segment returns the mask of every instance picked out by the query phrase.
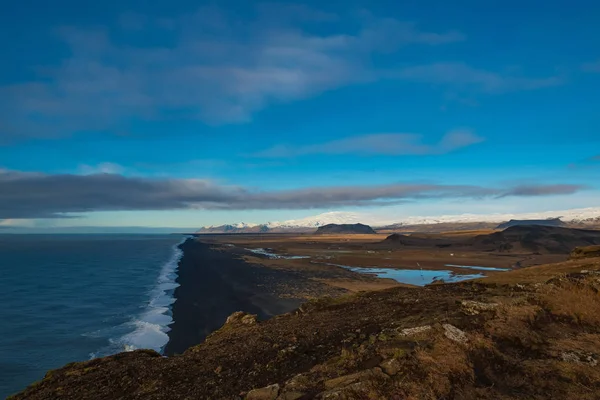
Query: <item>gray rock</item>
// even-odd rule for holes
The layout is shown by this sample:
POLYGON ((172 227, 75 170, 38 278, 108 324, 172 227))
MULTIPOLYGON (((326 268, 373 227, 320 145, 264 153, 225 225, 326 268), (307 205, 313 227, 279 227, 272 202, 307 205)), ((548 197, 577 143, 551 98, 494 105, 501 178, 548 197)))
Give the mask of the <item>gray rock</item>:
POLYGON ((396 359, 390 359, 381 363, 380 366, 384 372, 388 375, 393 376, 397 374, 401 368, 401 363, 396 359))
POLYGON ((255 389, 251 390, 246 396, 246 400, 276 400, 279 394, 280 388, 278 384, 274 384, 263 388, 255 389))
POLYGON ((496 303, 486 303, 468 300, 461 301, 461 306, 464 313, 470 315, 477 315, 485 311, 493 311, 500 305, 496 303))
POLYGON ((594 367, 598 365, 598 360, 596 359, 594 354, 582 352, 564 352, 560 354, 561 361, 579 364, 586 364, 590 366, 594 367))
POLYGON ((448 324, 444 324, 443 327, 444 331, 444 335, 449 339, 458 343, 459 343, 463 344, 468 342, 468 339, 466 333, 452 325, 448 324))
POLYGON ((402 329, 399 333, 400 336, 410 336, 414 335, 428 331, 432 329, 432 325, 426 325, 424 326, 402 329))

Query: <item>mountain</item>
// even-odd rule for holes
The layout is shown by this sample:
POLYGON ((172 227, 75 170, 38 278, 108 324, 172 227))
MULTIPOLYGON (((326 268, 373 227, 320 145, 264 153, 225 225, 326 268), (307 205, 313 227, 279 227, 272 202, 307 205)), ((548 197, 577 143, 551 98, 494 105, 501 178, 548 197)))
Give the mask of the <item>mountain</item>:
POLYGON ((330 224, 350 224, 363 223, 375 228, 393 230, 415 227, 415 231, 424 226, 429 225, 431 230, 437 226, 448 226, 446 230, 461 229, 473 229, 492 228, 498 224, 513 220, 537 220, 560 219, 567 227, 580 228, 600 228, 600 207, 575 209, 532 213, 508 214, 471 214, 428 216, 417 216, 405 217, 368 213, 334 211, 295 220, 269 222, 262 224, 251 224, 243 223, 227 225, 203 227, 196 233, 248 233, 269 232, 273 233, 286 232, 312 232, 316 228, 330 224))
POLYGON ((552 219, 536 220, 516 220, 512 219, 509 221, 501 224, 496 227, 496 229, 503 230, 513 226, 537 225, 546 226, 566 226, 566 224, 558 218, 550 218, 552 219))
POLYGON ((356 224, 329 224, 322 226, 317 229, 316 234, 374 234, 376 233, 370 226, 358 223, 356 224))
POLYGON ((396 233, 387 237, 380 245, 385 248, 392 248, 408 246, 419 247, 431 247, 436 246, 441 247, 445 247, 449 246, 444 242, 444 243, 437 239, 424 238, 410 235, 405 235, 396 233))
POLYGON ((262 233, 269 232, 269 228, 265 225, 238 223, 240 224, 204 227, 196 231, 197 234, 204 234, 229 233, 233 234, 238 233, 262 233))
POLYGON ((600 231, 575 229, 560 227, 536 225, 529 225, 525 226, 512 226, 503 231, 487 235, 480 235, 468 241, 470 245, 482 251, 518 252, 535 252, 543 254, 568 254, 576 247, 580 247, 594 245, 600 245, 600 231))

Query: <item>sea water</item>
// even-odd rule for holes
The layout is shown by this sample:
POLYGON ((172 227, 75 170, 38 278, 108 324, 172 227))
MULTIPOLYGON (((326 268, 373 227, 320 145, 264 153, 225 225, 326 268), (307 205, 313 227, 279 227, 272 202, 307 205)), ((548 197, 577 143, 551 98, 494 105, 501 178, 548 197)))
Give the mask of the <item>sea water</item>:
POLYGON ((177 246, 184 238, 174 235, 1 235, 0 240, 0 398, 21 390, 29 384, 42 378, 47 370, 60 367, 71 361, 80 361, 139 348, 149 348, 160 352, 168 340, 168 325, 172 322, 170 307, 174 301, 173 292, 176 287, 176 269, 181 252, 177 246))

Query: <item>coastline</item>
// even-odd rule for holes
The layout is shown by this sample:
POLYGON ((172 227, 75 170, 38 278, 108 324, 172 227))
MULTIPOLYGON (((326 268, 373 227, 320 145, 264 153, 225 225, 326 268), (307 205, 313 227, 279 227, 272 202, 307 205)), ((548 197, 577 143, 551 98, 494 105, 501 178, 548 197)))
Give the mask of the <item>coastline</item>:
POLYGON ((168 333, 169 339, 163 350, 165 356, 181 354, 189 348, 202 342, 208 335, 221 327, 225 322, 228 316, 237 311, 242 311, 257 315, 259 320, 264 320, 276 315, 287 313, 297 308, 306 299, 281 297, 275 295, 275 285, 284 282, 293 282, 297 277, 292 274, 261 267, 247 263, 233 252, 214 248, 214 244, 204 243, 195 238, 189 238, 179 246, 183 253, 178 264, 176 282, 178 286, 174 292, 175 301, 172 306, 172 322, 168 333))

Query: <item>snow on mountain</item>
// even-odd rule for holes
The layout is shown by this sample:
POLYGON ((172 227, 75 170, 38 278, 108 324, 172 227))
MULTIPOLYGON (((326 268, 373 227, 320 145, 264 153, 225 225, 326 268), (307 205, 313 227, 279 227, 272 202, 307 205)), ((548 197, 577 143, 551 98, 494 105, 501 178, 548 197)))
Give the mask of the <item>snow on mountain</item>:
POLYGON ((401 219, 392 225, 417 225, 426 224, 449 223, 489 222, 501 222, 508 221, 512 219, 525 220, 535 220, 555 218, 559 218, 564 222, 580 223, 587 221, 591 221, 600 217, 600 207, 588 208, 530 213, 498 214, 472 214, 446 215, 430 217, 424 217, 416 216, 401 219))
MULTIPOLYGON (((496 222, 500 223, 514 219, 524 220, 529 219, 539 219, 560 218, 563 222, 580 224, 591 223, 600 223, 600 207, 530 213, 498 214, 469 214, 451 215, 398 217, 356 212, 345 212, 337 211, 324 213, 300 219, 275 222, 269 222, 265 224, 247 223, 240 223, 227 226, 240 230, 263 227, 269 230, 274 229, 315 228, 329 224, 350 224, 361 223, 376 227, 389 226, 435 224, 442 223, 496 222)), ((206 230, 214 227, 207 227, 206 230)))
POLYGON ((366 214, 351 212, 328 212, 318 215, 295 220, 289 220, 281 222, 270 222, 265 225, 270 228, 305 227, 318 227, 329 224, 352 224, 361 222, 368 218, 366 214))

